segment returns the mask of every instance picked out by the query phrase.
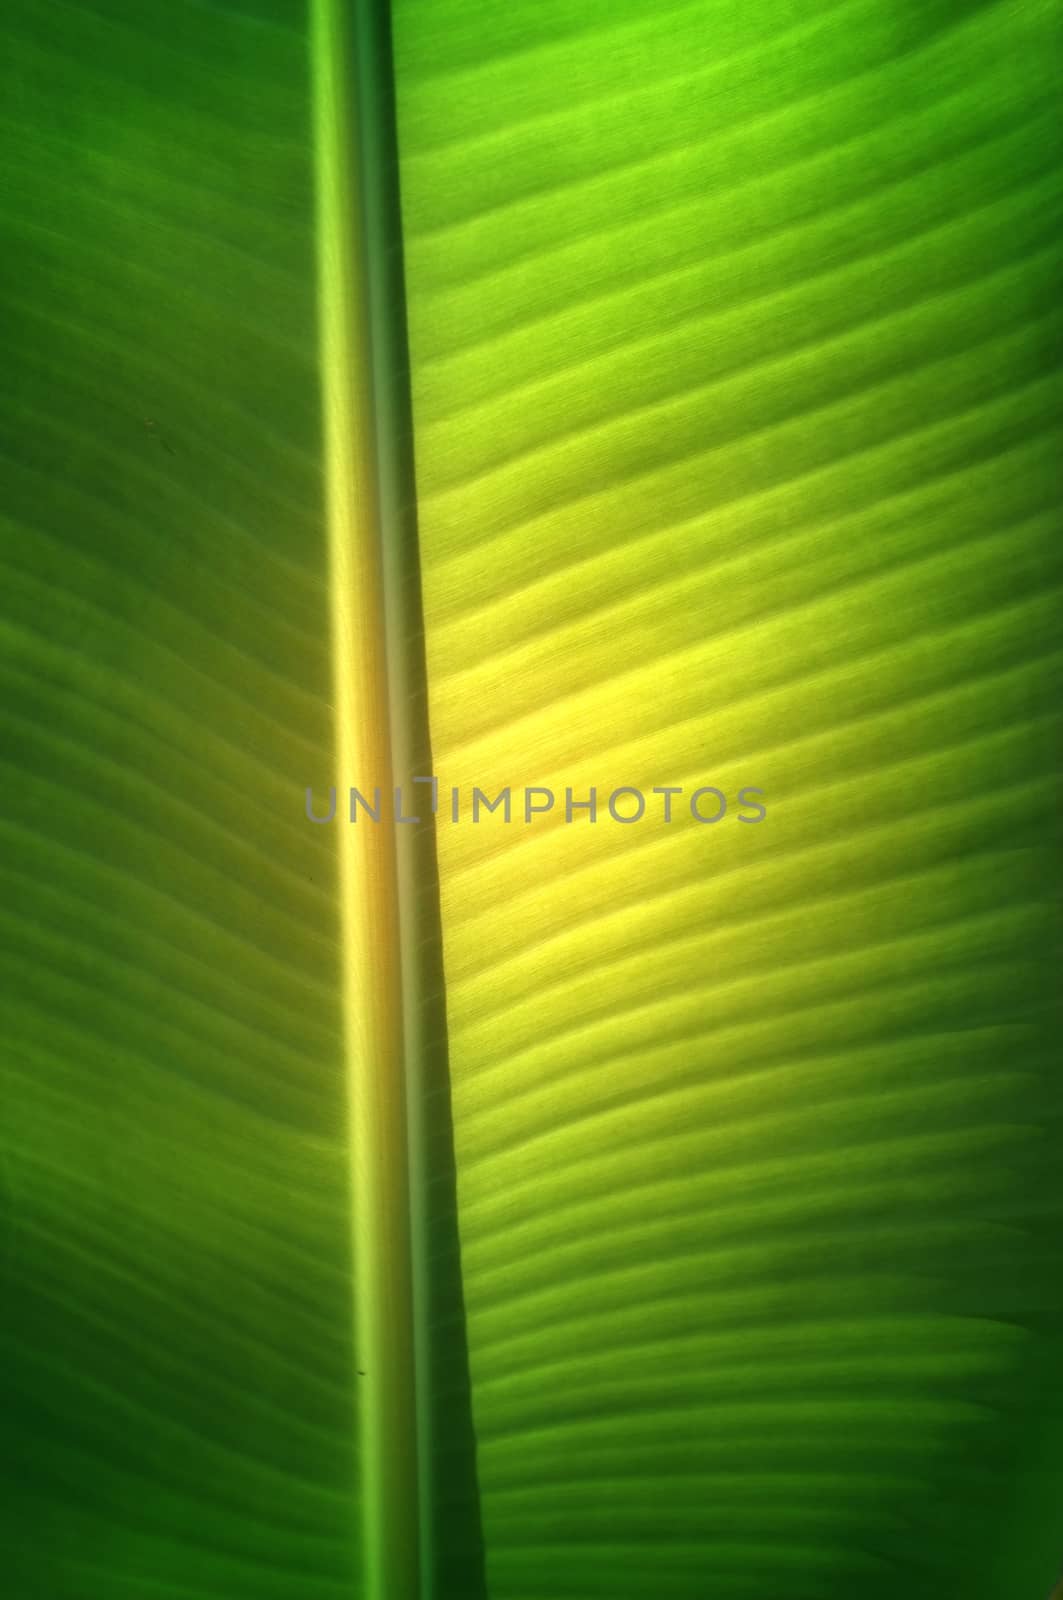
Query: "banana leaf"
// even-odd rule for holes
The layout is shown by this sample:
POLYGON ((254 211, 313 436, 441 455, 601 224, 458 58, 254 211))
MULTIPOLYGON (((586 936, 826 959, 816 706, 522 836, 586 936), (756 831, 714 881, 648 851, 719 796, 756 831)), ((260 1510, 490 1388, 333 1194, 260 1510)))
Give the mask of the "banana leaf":
POLYGON ((186 0, 7 0, 2 17, 4 391, 0 397, 0 970, 0 1316, 3 1592, 16 1600, 850 1600, 1044 1600, 1063 1565, 1063 1188, 1060 1143, 1061 219, 1060 9, 1052 0, 186 0))

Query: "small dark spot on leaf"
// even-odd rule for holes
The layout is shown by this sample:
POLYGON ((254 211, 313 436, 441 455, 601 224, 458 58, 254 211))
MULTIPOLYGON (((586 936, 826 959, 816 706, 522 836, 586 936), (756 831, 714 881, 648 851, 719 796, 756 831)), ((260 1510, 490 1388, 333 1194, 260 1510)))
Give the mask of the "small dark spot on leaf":
POLYGON ((160 431, 157 423, 155 419, 150 417, 142 419, 145 428, 153 437, 157 438, 162 447, 171 455, 176 455, 176 452, 168 440, 160 431))

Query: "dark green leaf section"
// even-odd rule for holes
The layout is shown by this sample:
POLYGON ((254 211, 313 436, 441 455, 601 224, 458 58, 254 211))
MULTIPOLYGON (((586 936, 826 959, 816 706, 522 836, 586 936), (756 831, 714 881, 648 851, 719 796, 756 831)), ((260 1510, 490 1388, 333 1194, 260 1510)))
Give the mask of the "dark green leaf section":
POLYGON ((2 17, 4 380, 0 397, 0 586, 0 986, 4 992, 0 1139, 3 1590, 15 1600, 350 1600, 358 1571, 348 1187, 332 837, 302 822, 302 790, 324 767, 332 743, 315 336, 312 168, 306 28, 298 6, 9 1, 2 17))

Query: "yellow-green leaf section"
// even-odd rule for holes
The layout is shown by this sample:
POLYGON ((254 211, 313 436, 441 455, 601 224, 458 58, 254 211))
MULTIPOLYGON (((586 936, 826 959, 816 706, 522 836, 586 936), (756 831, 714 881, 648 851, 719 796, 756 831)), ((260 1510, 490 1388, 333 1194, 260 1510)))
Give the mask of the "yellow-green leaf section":
POLYGON ((1056 969, 1058 946, 1060 147, 1058 7, 1023 3, 468 4, 397 2, 395 14, 419 508, 435 768, 446 791, 545 785, 558 795, 549 815, 442 825, 439 840, 460 1228, 489 1593, 507 1600, 1041 1595, 1063 1561, 1056 969), (667 826, 653 786, 721 789, 730 808, 718 825, 696 823, 684 798, 667 826), (644 820, 618 826, 605 801, 621 785, 650 797, 644 820), (765 822, 741 824, 735 798, 746 784, 764 790, 765 822), (563 811, 596 788, 599 814, 563 811))

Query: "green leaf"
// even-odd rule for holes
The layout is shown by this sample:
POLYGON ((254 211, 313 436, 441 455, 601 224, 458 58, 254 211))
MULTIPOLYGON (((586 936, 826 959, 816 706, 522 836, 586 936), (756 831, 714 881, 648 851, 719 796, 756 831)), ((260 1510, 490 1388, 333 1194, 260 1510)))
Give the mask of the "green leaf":
POLYGON ((5 346, 0 520, 0 845, 3 1545, 13 1599, 705 1600, 1044 1596, 1063 1559, 1059 957, 1060 411, 1058 9, 1052 0, 857 0, 853 3, 419 0, 176 0, 8 0, 3 19, 5 346), (394 785, 426 775, 440 783, 435 827, 387 820, 394 785), (349 786, 384 794, 384 821, 345 820, 349 786), (334 823, 307 821, 305 789, 339 791, 334 823), (646 796, 646 814, 626 826, 608 808, 618 788, 646 796), (690 812, 698 788, 727 800, 716 824, 690 812), (543 786, 556 804, 525 823, 524 790, 543 786), (471 821, 473 788, 514 805, 471 821))

